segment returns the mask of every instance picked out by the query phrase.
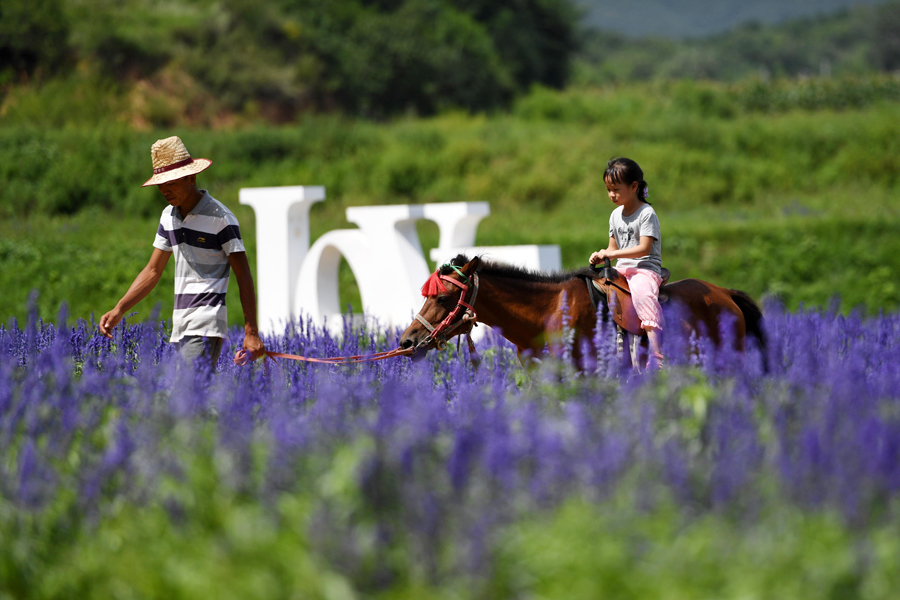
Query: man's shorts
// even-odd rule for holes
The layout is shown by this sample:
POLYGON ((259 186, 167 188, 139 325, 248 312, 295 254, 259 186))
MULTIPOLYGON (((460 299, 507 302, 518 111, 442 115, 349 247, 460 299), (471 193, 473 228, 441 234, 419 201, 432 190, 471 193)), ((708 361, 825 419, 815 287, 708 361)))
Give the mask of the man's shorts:
POLYGON ((217 337, 193 336, 184 336, 177 344, 178 352, 188 363, 193 364, 195 360, 201 357, 208 359, 211 368, 215 369, 218 360, 223 346, 223 338, 217 337))

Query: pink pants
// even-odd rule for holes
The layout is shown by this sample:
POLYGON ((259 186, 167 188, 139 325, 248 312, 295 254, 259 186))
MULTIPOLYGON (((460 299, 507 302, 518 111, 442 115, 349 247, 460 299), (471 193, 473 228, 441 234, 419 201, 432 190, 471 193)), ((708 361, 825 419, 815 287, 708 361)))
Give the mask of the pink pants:
POLYGON ((641 327, 662 330, 663 319, 661 306, 658 299, 659 286, 662 282, 661 276, 650 270, 631 267, 616 267, 617 271, 627 279, 636 313, 641 320, 641 327))

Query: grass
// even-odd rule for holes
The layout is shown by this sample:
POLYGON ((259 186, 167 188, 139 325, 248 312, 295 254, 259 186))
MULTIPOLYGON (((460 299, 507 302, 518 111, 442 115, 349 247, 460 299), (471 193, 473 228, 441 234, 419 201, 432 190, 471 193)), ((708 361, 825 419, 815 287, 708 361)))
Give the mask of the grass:
MULTIPOLYGON (((828 212, 814 210, 815 200, 789 199, 761 211, 721 210, 667 211, 663 200, 657 206, 663 226, 664 261, 675 279, 696 277, 731 288, 743 289, 756 298, 775 294, 790 308, 828 303, 838 295, 846 311, 860 305, 869 312, 900 305, 900 286, 897 282, 895 261, 900 254, 900 239, 891 233, 900 229, 900 218, 886 200, 873 214, 862 213, 850 205, 828 212)), ((125 216, 92 209, 73 216, 37 216, 0 223, 0 290, 0 315, 25 319, 30 291, 38 290, 37 312, 47 320, 53 319, 64 300, 73 318, 96 318, 111 309, 149 258, 157 221, 151 217, 125 216)), ((565 268, 581 266, 592 251, 602 245, 608 216, 606 198, 600 198, 590 212, 594 218, 572 218, 580 212, 563 210, 547 215, 531 211, 497 212, 482 221, 476 242, 483 245, 509 245, 523 243, 560 244, 565 268)), ((168 267, 156 289, 136 309, 139 321, 150 316, 156 305, 167 319, 173 307, 174 268, 168 267)), ((233 201, 226 201, 239 217, 254 272, 256 267, 255 230, 252 210, 233 201)), ((359 294, 346 263, 341 268, 341 302, 360 312, 359 294)), ((311 216, 313 240, 332 227, 354 227, 314 208, 311 216)), ((423 221, 419 227, 425 253, 437 245, 437 226, 423 221)), ((234 280, 227 302, 231 324, 240 323, 242 313, 234 280)))

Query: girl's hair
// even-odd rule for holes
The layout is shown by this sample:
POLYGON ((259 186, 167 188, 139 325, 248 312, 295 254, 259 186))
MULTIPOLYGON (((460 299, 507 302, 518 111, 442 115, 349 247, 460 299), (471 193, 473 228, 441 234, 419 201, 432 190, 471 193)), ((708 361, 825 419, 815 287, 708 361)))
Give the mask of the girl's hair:
POLYGON ((612 158, 607 164, 603 177, 604 181, 608 180, 613 183, 620 183, 629 185, 637 181, 638 185, 637 194, 639 199, 649 204, 648 197, 648 186, 643 178, 644 174, 641 168, 635 161, 628 158, 612 158))

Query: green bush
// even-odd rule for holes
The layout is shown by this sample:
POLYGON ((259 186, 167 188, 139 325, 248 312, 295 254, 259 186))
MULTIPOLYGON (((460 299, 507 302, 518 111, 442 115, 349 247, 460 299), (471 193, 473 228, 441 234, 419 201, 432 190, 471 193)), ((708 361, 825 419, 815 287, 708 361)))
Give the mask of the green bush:
POLYGON ((360 15, 347 31, 331 31, 321 36, 320 51, 334 61, 335 97, 341 105, 358 114, 375 116, 412 111, 421 114, 432 114, 441 109, 457 107, 473 110, 497 107, 508 101, 514 90, 509 72, 484 28, 471 18, 433 0, 409 0, 391 13, 360 15))

